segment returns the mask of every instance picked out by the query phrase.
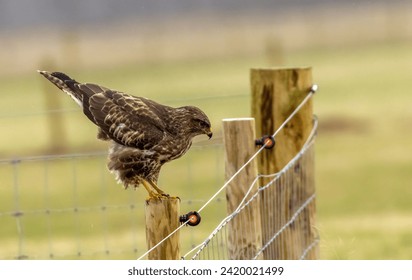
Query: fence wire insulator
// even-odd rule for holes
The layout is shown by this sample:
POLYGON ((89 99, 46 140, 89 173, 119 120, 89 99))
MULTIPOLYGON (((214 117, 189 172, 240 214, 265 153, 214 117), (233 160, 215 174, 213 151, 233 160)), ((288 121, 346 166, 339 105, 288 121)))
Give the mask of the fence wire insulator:
POLYGON ((311 88, 310 89, 310 93, 315 94, 316 93, 318 89, 318 85, 317 84, 313 84, 311 88))
POLYGON ((257 146, 261 146, 265 145, 265 148, 268 149, 272 149, 275 145, 275 140, 273 136, 271 135, 264 135, 262 138, 258 139, 255 140, 255 145, 257 146))
POLYGON ((197 226, 201 221, 201 217, 199 213, 195 211, 192 211, 180 216, 179 219, 180 223, 182 224, 187 222, 187 225, 193 226, 197 226))

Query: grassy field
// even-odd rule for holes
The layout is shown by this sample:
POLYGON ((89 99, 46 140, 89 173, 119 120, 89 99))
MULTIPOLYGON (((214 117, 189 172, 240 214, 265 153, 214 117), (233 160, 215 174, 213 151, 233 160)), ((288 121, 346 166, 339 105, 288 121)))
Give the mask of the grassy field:
MULTIPOLYGON (((315 49, 283 54, 286 66, 313 66, 314 81, 321 87, 319 93, 315 96, 314 109, 320 120, 320 129, 316 147, 316 174, 318 226, 322 259, 412 259, 412 159, 412 117, 410 87, 410 70, 412 66, 411 44, 406 42, 337 49, 315 49)), ((143 189, 122 191, 105 169, 104 155, 86 159, 73 159, 23 162, 19 164, 0 163, 0 258, 12 258, 22 254, 32 258, 134 258, 144 252, 143 189), (20 224, 16 225, 16 219, 7 214, 17 209, 30 213, 19 218, 20 224), (24 233, 24 241, 18 238, 18 230, 24 233)), ((269 67, 266 58, 259 56, 248 56, 221 59, 192 61, 169 64, 129 65, 107 69, 70 69, 66 71, 80 81, 90 81, 138 95, 145 96, 173 106, 178 106, 189 103, 201 107, 210 117, 214 127, 216 141, 208 142, 201 137, 187 156, 166 166, 160 178, 161 185, 183 199, 182 212, 196 209, 223 184, 223 152, 220 145, 221 118, 250 116, 249 71, 250 67, 269 67)), ((61 97, 60 107, 46 108, 45 84, 42 77, 34 71, 23 75, 0 78, 0 125, 2 132, 0 158, 50 154, 53 150, 48 123, 58 114, 63 117, 65 153, 72 153, 105 150, 106 144, 95 140, 95 128, 87 121, 71 99, 56 91, 61 97), (60 112, 44 112, 54 108, 60 112)), ((201 240, 224 215, 226 205, 221 201, 216 201, 205 212, 201 227, 184 229, 183 236, 185 249, 201 240)))

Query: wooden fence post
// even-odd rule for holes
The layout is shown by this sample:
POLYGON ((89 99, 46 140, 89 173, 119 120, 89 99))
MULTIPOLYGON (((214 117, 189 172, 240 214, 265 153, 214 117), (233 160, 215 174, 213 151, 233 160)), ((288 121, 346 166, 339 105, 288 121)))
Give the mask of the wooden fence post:
MULTIPOLYGON (((293 69, 251 69, 252 104, 252 115, 256 120, 256 132, 258 136, 269 135, 273 134, 302 101, 306 97, 312 86, 312 77, 311 68, 297 68, 293 69)), ((309 100, 282 130, 276 136, 276 146, 272 149, 262 151, 258 158, 258 168, 260 174, 272 174, 280 171, 294 156, 298 154, 311 132, 313 123, 312 100, 309 100)), ((273 221, 272 227, 277 231, 289 220, 297 208, 301 206, 302 202, 314 193, 314 184, 303 185, 302 181, 313 182, 313 160, 311 161, 312 168, 308 168, 302 171, 305 180, 297 178, 294 187, 283 186, 281 182, 269 191, 263 191, 261 200, 262 208, 261 217, 267 221, 273 221), (273 207, 266 207, 266 205, 273 205, 273 207), (291 191, 296 190, 296 194, 291 191), (279 202, 274 205, 274 201, 279 202)), ((308 247, 307 243, 315 238, 316 234, 314 226, 315 208, 314 199, 309 207, 305 208, 303 214, 305 218, 304 225, 298 227, 296 222, 286 229, 270 245, 264 252, 264 259, 294 259, 299 258, 304 250, 308 247)), ((272 229, 266 228, 262 219, 263 245, 273 236, 272 229)), ((317 258, 318 250, 316 247, 306 258, 317 258)), ((269 183, 269 179, 262 178, 261 184, 269 183)))
MULTIPOLYGON (((259 198, 256 198, 234 218, 228 225, 229 232, 228 237, 228 251, 229 259, 241 260, 253 258, 262 246, 260 210, 259 198)), ((240 119, 223 119, 223 129, 225 153, 225 179, 228 180, 249 160, 256 151, 255 144, 255 123, 253 118, 244 118, 240 119)), ((254 180, 257 176, 257 166, 256 161, 252 161, 248 166, 233 179, 226 189, 227 209, 228 214, 233 213, 237 208, 247 193, 254 180)), ((257 192, 258 184, 255 184, 247 198, 248 199, 257 192)))
MULTIPOLYGON (((146 200, 145 214, 146 230, 146 242, 149 250, 156 245, 178 227, 180 226, 179 221, 180 203, 180 199, 175 197, 165 197, 160 199, 150 199, 146 200)), ((179 231, 178 231, 147 255, 149 260, 175 260, 180 259, 180 252, 179 231)))

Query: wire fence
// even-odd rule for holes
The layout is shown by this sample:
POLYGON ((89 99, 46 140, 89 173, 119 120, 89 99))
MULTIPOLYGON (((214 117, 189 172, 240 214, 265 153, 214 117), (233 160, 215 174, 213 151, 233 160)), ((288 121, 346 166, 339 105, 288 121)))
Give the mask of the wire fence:
MULTIPOLYGON (((0 239, 2 243, 0 250, 0 259, 135 259, 146 250, 144 218, 144 199, 147 195, 142 188, 122 190, 122 186, 118 185, 106 167, 106 151, 90 153, 40 156, 0 160, 0 239)), ((215 171, 222 168, 222 152, 221 145, 215 144, 210 146, 195 145, 184 161, 181 161, 165 171, 161 178, 160 183, 173 180, 178 187, 176 191, 182 198, 182 211, 188 211, 204 203, 209 191, 214 193, 213 189, 204 190, 202 196, 194 196, 190 189, 192 185, 199 184, 198 178, 205 185, 219 185, 224 178, 215 171), (205 158, 216 165, 216 170, 211 170, 207 177, 191 167, 205 158), (176 174, 182 175, 176 179, 176 174), (217 174, 210 177, 210 173, 217 174)), ((184 248, 189 249, 205 237, 198 228, 184 233, 186 242, 184 248)), ((223 217, 216 211, 212 209, 207 213, 212 223, 214 217, 219 220, 223 217)), ((218 199, 213 203, 217 209, 225 206, 225 199, 218 199)))
POLYGON ((268 183, 259 186, 256 191, 248 200, 244 200, 233 213, 229 214, 211 233, 203 242, 185 254, 182 258, 199 259, 263 259, 304 259, 315 250, 320 236, 312 234, 312 230, 306 227, 311 224, 308 220, 313 219, 310 214, 309 208, 315 208, 315 192, 313 176, 305 176, 307 169, 313 167, 315 138, 317 127, 317 122, 315 118, 313 130, 308 140, 299 153, 278 173, 267 175, 258 175, 248 190, 253 190, 255 184, 259 184, 261 178, 269 179, 268 183), (259 200, 263 235, 268 237, 259 246, 245 237, 256 231, 258 222, 253 215, 254 211, 250 206, 259 200), (230 230, 231 224, 248 221, 243 227, 246 231, 239 232, 230 230), (289 208, 288 216, 283 216, 284 211, 274 211, 274 210, 289 208), (286 238, 301 246, 294 246, 289 243, 285 242, 286 238), (242 241, 234 246, 230 239, 242 241), (242 219, 236 220, 242 215, 242 219), (270 198, 276 197, 275 201, 270 198))

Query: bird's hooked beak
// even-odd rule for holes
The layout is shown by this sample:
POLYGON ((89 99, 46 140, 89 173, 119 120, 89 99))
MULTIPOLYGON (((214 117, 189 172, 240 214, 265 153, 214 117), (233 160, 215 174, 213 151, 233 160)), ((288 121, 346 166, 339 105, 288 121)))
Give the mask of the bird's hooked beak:
POLYGON ((210 129, 208 133, 207 134, 207 135, 209 138, 210 140, 212 138, 213 134, 213 133, 210 129))

